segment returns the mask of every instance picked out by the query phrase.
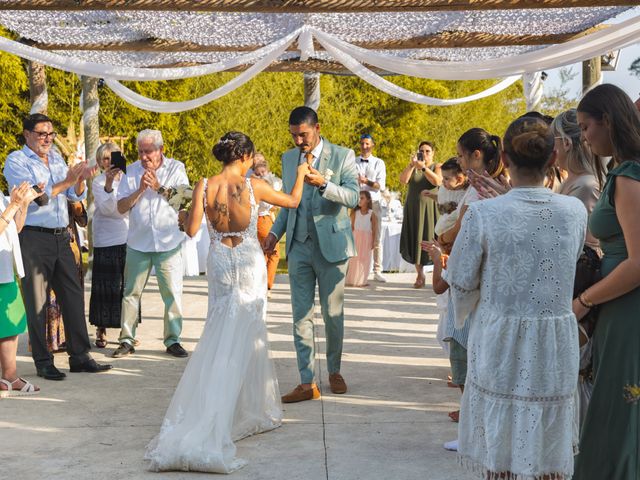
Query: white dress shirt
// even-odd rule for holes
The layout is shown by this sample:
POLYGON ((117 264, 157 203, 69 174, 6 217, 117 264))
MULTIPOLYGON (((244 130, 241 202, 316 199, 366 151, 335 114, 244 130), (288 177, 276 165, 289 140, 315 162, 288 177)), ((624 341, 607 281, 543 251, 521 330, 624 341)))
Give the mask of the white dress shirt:
MULTIPOLYGON (((17 229, 15 222, 12 219, 1 234, 0 232, 0 283, 12 283, 15 279, 16 272, 20 278, 25 277, 17 229)), ((9 204, 8 200, 0 190, 0 214, 5 211, 9 204)))
MULTIPOLYGON (((175 248, 185 239, 185 234, 179 230, 177 212, 172 208, 164 197, 151 189, 146 189, 137 202, 129 212, 129 228, 127 240, 127 245, 133 249, 142 252, 166 252, 175 248)), ((184 164, 174 159, 163 157, 163 164, 154 172, 161 186, 168 188, 189 184, 185 169, 184 164)), ((121 179, 117 195, 118 200, 128 197, 138 189, 143 175, 145 171, 140 161, 138 161, 127 167, 127 175, 121 179)))
POLYGON ((369 191, 372 197, 372 201, 376 202, 380 200, 380 192, 386 188, 386 167, 384 161, 377 157, 371 155, 364 160, 362 156, 356 157, 356 167, 359 175, 379 184, 380 188, 377 190, 365 184, 360 184, 360 191, 369 191))
POLYGON ((104 188, 106 181, 106 174, 103 173, 93 179, 92 186, 92 191, 95 209, 92 222, 93 242, 94 247, 100 247, 98 248, 120 245, 127 243, 129 220, 129 213, 120 214, 117 209, 117 194, 121 179, 114 179, 111 193, 106 192, 104 188))

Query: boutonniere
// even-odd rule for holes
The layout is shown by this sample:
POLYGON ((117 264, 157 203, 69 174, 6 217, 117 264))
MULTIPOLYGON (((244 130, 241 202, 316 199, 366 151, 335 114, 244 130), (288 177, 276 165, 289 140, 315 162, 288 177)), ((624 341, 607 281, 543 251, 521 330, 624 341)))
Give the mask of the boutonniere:
POLYGON ((640 386, 636 385, 626 385, 624 388, 624 392, 623 396, 625 401, 630 404, 637 403, 640 399, 640 386))
POLYGON ((326 182, 330 182, 332 175, 333 177, 334 172, 330 169, 326 169, 322 174, 323 177, 326 182))

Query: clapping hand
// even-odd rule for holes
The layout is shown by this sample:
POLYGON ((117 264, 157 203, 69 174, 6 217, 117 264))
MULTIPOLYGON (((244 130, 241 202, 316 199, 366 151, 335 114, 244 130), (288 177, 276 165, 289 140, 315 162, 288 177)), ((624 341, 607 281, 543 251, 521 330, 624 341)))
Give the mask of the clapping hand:
POLYGON ((512 188, 509 182, 504 174, 502 174, 495 179, 490 176, 486 170, 481 176, 472 170, 469 170, 467 173, 469 180, 482 198, 493 198, 506 193, 512 188))
POLYGON ((156 191, 160 188, 160 184, 156 176, 155 171, 151 170, 146 170, 142 177, 141 181, 141 189, 143 190, 149 188, 156 191), (142 188, 143 184, 145 188, 142 188))
POLYGON ((39 194, 28 182, 23 182, 18 186, 13 188, 10 195, 10 201, 22 207, 27 207, 29 203, 43 194, 45 185, 44 183, 37 184, 41 191, 39 194))
POLYGON ((421 250, 428 252, 431 258, 435 265, 442 267, 443 263, 443 255, 442 248, 437 241, 421 241, 421 250))

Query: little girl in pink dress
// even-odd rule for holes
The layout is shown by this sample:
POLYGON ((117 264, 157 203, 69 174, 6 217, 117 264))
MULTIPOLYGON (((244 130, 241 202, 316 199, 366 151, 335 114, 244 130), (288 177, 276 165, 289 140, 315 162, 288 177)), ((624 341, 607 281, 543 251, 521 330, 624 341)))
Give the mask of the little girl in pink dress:
POLYGON ((357 255, 350 258, 346 278, 346 285, 351 286, 368 286, 367 279, 371 269, 372 253, 374 242, 374 234, 378 220, 373 212, 371 194, 367 191, 360 191, 360 197, 359 204, 351 215, 351 219, 357 255))

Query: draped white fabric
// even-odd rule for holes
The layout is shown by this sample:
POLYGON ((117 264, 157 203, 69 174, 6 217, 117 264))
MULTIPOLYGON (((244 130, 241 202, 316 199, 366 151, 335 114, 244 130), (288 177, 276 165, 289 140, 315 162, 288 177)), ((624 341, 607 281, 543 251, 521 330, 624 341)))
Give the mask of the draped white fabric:
POLYGON ((83 75, 105 78, 110 88, 128 102, 140 108, 158 112, 178 112, 198 107, 220 97, 241 86, 262 71, 270 64, 288 54, 287 47, 297 39, 301 55, 305 59, 318 56, 313 48, 313 37, 321 44, 329 55, 365 81, 387 93, 407 101, 428 105, 442 106, 458 104, 479 99, 496 93, 515 83, 522 74, 538 72, 544 69, 562 66, 594 57, 613 49, 619 49, 640 41, 640 15, 623 22, 573 40, 517 55, 505 56, 489 60, 456 62, 416 60, 368 50, 354 45, 315 27, 303 26, 262 48, 246 53, 241 53, 208 65, 176 68, 140 68, 84 61, 35 48, 0 37, 0 49, 43 64, 83 75), (135 80, 142 81, 187 78, 225 71, 242 65, 253 65, 248 69, 226 84, 200 98, 179 102, 162 102, 147 98, 134 92, 116 80, 135 80), (488 89, 470 96, 454 99, 438 99, 412 92, 395 85, 369 69, 365 65, 374 66, 386 72, 423 78, 446 80, 469 80, 508 77, 488 89))

